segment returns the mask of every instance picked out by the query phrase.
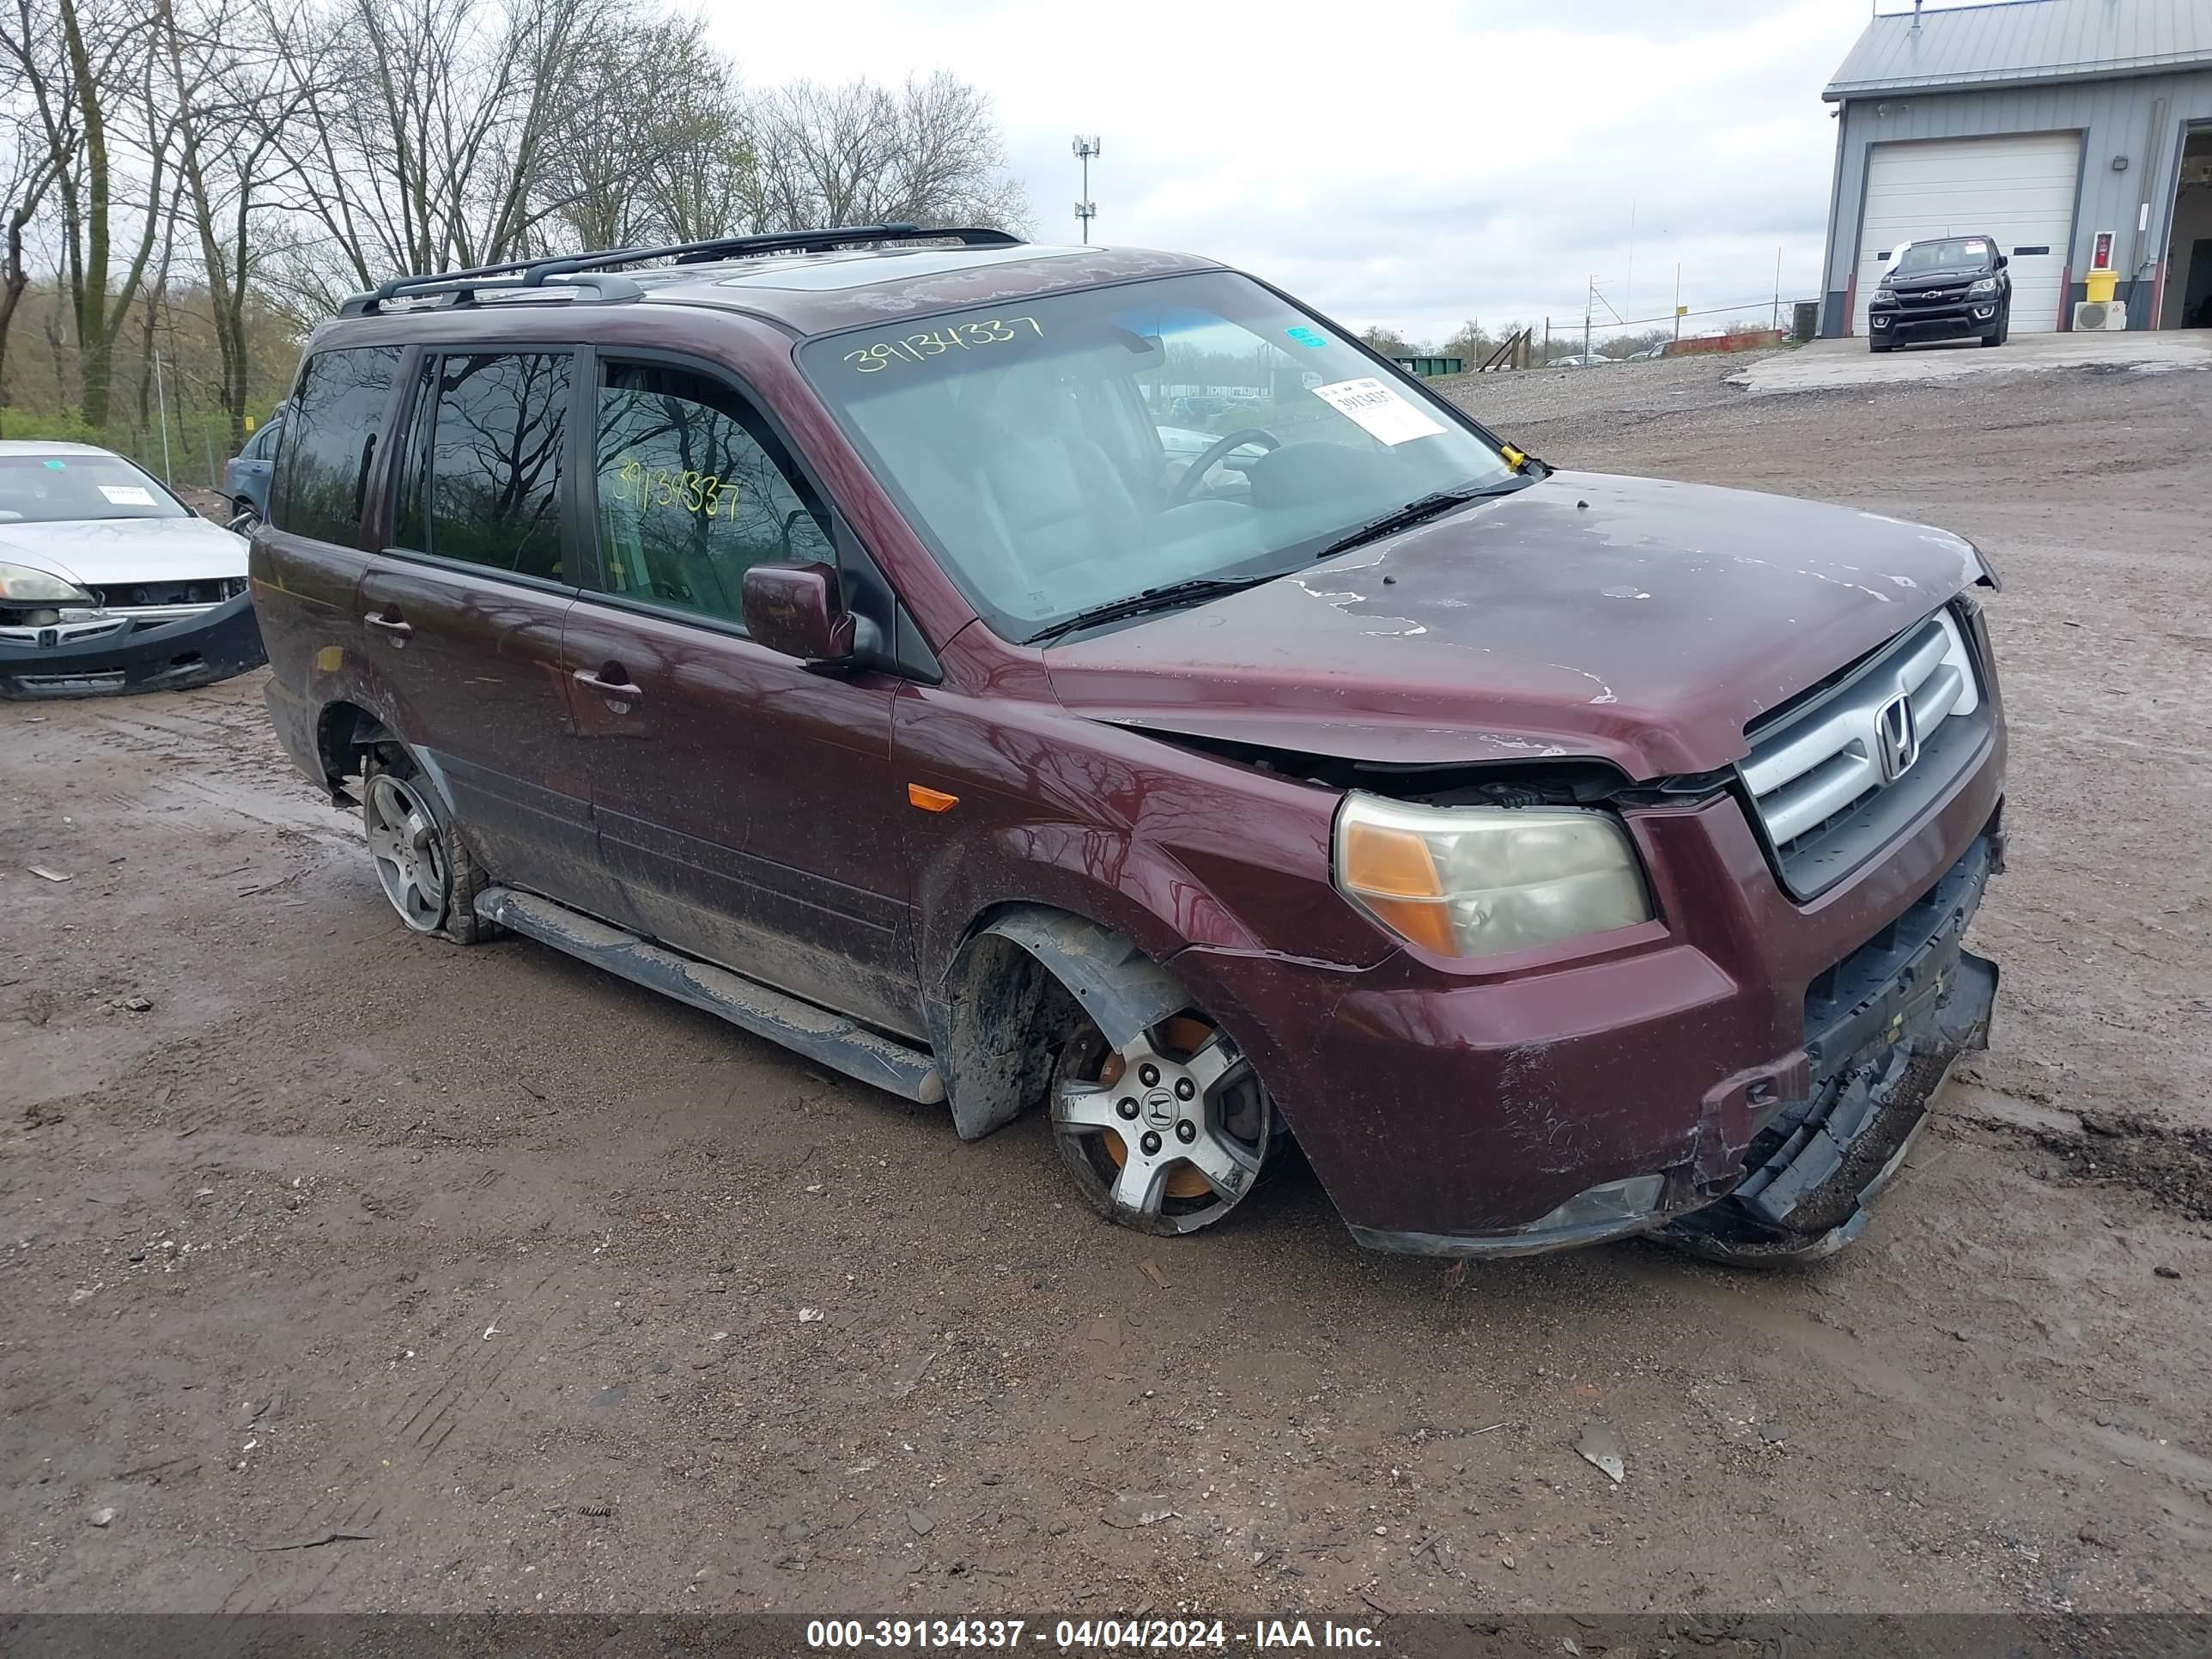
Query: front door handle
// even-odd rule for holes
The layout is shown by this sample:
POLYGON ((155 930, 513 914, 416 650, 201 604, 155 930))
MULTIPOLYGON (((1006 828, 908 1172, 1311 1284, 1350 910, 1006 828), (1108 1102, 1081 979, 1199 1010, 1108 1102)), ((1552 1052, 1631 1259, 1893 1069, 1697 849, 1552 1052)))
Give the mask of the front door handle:
POLYGON ((410 624, 397 615, 372 612, 365 616, 364 621, 367 625, 385 633, 391 637, 395 645, 404 642, 414 631, 410 624))
POLYGON ((574 671, 573 677, 577 682, 612 700, 633 702, 644 696, 641 688, 629 682, 627 673, 618 663, 608 662, 597 670, 580 669, 574 671))

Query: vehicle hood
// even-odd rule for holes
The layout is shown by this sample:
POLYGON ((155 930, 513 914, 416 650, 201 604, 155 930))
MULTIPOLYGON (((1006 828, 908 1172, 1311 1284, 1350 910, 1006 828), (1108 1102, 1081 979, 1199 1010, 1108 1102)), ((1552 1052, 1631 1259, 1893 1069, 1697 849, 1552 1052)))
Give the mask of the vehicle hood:
POLYGON ((1889 285, 1895 289, 1910 291, 1948 286, 1996 274, 1984 265, 1974 264, 1918 272, 1905 276, 1892 276, 1889 285))
POLYGON ((1981 575, 1979 556, 1959 536, 1881 515, 1777 495, 1640 478, 1560 472, 1524 489, 1237 594, 1049 648, 1045 659, 1056 695, 1073 712, 1121 725, 1389 764, 1490 762, 1565 756, 1601 757, 1638 780, 1716 769, 1743 757, 1746 724, 1929 614, 1981 575))
POLYGON ((125 519, 41 523, 0 521, 0 559, 45 569, 82 585, 99 586, 246 576, 247 544, 245 539, 209 520, 195 517, 173 519, 125 519))

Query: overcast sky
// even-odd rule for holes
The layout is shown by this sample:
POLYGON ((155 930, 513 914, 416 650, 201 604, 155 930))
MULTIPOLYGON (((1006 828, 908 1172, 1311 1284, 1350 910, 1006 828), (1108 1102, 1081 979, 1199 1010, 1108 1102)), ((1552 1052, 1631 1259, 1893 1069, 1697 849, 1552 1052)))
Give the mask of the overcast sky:
POLYGON ((947 68, 993 97, 1041 240, 1077 240, 1074 132, 1097 133, 1104 152, 1092 165, 1093 240, 1197 252, 1262 274, 1352 327, 1385 322, 1416 339, 1441 340, 1470 315, 1492 328, 1510 317, 1578 331, 1589 276, 1625 319, 1671 316, 1678 261, 1685 305, 1768 308, 1779 253, 1784 300, 1816 294, 1836 129, 1819 94, 1869 20, 1869 0, 1334 0, 1224 4, 1210 0, 817 0, 806 5, 748 5, 717 18, 714 35, 750 81, 879 79, 947 68))

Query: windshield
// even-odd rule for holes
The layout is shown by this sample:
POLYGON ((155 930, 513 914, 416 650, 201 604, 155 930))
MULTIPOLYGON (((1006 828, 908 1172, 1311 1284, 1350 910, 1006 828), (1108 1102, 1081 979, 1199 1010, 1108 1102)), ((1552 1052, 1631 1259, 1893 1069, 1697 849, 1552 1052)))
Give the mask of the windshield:
POLYGON ((1931 271, 1982 266, 1989 261, 1989 244, 1982 238, 1952 239, 1911 243, 1899 252, 1893 267, 1894 275, 1909 276, 1931 271))
POLYGON ((1175 582, 1271 574, 1298 568, 1344 532, 1435 492, 1509 483, 1516 475, 1452 410, 1376 364, 1339 335, 1243 276, 1210 272, 1053 295, 824 337, 803 349, 800 363, 977 611, 1002 636, 1030 640, 1079 613, 1175 582))
POLYGON ((50 456, 22 455, 0 457, 0 523, 189 517, 189 512, 150 477, 118 456, 91 453, 50 456))

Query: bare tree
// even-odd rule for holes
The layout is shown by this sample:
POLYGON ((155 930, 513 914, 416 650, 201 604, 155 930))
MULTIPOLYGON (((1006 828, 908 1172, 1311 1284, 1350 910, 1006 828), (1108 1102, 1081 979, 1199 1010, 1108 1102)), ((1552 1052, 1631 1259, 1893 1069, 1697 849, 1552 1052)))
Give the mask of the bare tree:
MULTIPOLYGON (((299 93, 296 115, 278 133, 295 178, 295 204, 318 234, 297 245, 289 275, 308 307, 328 308, 345 285, 363 286, 392 273, 499 263, 542 246, 547 222, 574 199, 556 180, 555 156, 584 130, 594 71, 604 72, 615 41, 650 26, 641 0, 337 0, 295 40, 286 54, 299 93)), ((627 87, 632 99, 657 99, 662 88, 627 87)))
POLYGON ((291 71, 283 50, 289 27, 283 19, 252 13, 234 0, 156 0, 153 17, 160 70, 176 128, 177 196, 204 282, 217 353, 217 402, 229 417, 233 446, 244 442, 246 410, 253 380, 249 321, 264 250, 259 231, 291 167, 277 143, 308 95, 291 71))
POLYGON ((969 223, 1018 227, 1026 220, 1026 198, 1009 173, 990 101, 980 91, 947 73, 940 72, 892 88, 862 82, 836 88, 803 81, 768 94, 756 114, 757 174, 755 217, 764 228, 905 222, 932 225, 969 223))
POLYGON ((705 41, 702 19, 673 15, 591 42, 576 103, 556 141, 548 189, 561 204, 556 216, 582 246, 595 248, 702 240, 749 229, 754 161, 748 114, 732 65, 705 41))
POLYGON ((160 112, 144 19, 125 0, 13 0, 0 26, 0 52, 21 75, 41 137, 55 167, 54 187, 60 208, 62 272, 77 337, 81 406, 87 425, 103 428, 109 420, 113 355, 162 234, 161 204, 172 127, 160 112))
MULTIPOLYGON (((5 406, 7 350, 13 325, 31 279, 27 256, 27 238, 55 181, 60 163, 42 127, 27 112, 21 101, 27 91, 12 59, 0 65, 5 75, 5 108, 0 108, 0 143, 6 146, 5 170, 0 173, 0 189, 5 189, 4 209, 0 209, 0 236, 4 236, 4 248, 0 248, 0 409, 5 406)), ((62 128, 66 145, 74 145, 74 125, 65 118, 62 128)))
MULTIPOLYGON (((498 263, 573 245, 627 246, 699 240, 752 230, 900 220, 1019 227, 1027 213, 987 98, 945 73, 891 86, 799 84, 753 96, 708 40, 702 20, 665 0, 0 0, 0 376, 13 327, 33 320, 54 357, 55 390, 96 430, 126 415, 154 340, 194 357, 178 380, 221 409, 237 442, 285 337, 329 313, 344 293, 400 272, 498 263), (39 278, 42 248, 52 260, 52 290, 39 278)), ((17 380, 46 368, 37 353, 18 356, 17 380)))
POLYGON ((1392 325, 1377 324, 1360 331, 1359 338, 1376 351, 1386 356, 1402 356, 1416 355, 1413 346, 1392 325))

